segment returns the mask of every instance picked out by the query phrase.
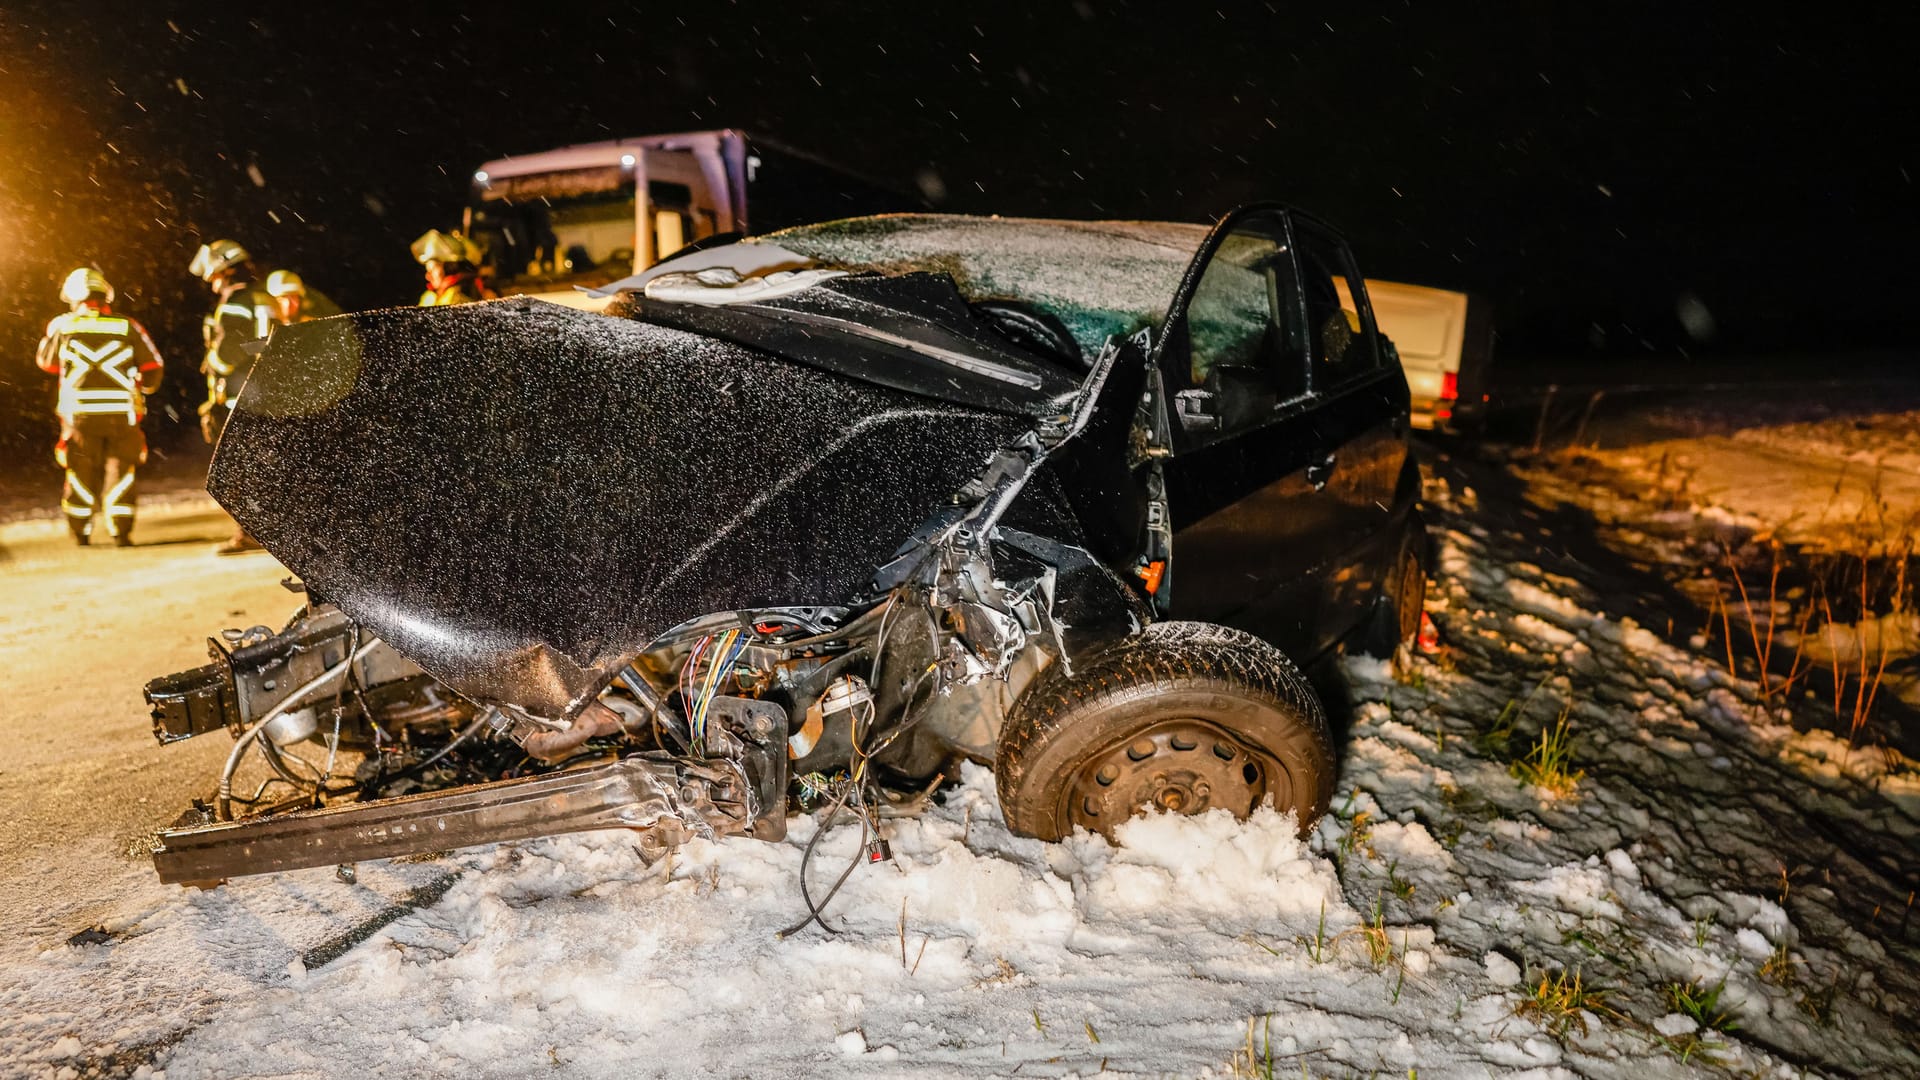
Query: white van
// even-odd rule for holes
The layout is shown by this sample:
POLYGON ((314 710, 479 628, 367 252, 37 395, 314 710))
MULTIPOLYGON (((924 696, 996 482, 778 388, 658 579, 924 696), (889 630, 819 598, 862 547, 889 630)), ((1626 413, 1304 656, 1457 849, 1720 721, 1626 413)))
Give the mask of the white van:
POLYGON ((1485 400, 1484 376, 1491 349, 1491 326, 1484 301, 1462 292, 1367 278, 1366 287, 1378 327, 1396 346, 1410 391, 1413 425, 1422 428, 1444 427, 1459 421, 1462 412, 1470 414, 1485 400))

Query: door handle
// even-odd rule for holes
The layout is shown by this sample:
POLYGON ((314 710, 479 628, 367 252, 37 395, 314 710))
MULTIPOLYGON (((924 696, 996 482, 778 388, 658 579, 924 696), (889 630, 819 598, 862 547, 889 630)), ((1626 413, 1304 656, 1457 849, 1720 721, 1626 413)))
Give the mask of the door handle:
POLYGON ((1336 454, 1329 452, 1321 459, 1308 465, 1304 475, 1314 491, 1319 491, 1323 489, 1332 474, 1337 463, 1336 454))

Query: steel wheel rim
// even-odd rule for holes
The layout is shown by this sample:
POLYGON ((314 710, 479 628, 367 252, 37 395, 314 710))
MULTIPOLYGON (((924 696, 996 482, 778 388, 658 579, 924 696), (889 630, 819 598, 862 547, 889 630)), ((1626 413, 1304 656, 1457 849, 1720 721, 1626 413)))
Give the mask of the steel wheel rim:
POLYGON ((1422 600, 1424 589, 1423 575, 1418 559, 1410 554, 1404 557, 1399 590, 1400 594, 1396 605, 1399 636, 1398 641, 1402 644, 1416 639, 1421 628, 1422 600))
POLYGON ((1074 772, 1064 796, 1068 823, 1107 834, 1122 822, 1148 809, 1191 816, 1221 807, 1242 818, 1270 797, 1277 808, 1292 805, 1292 778, 1278 760, 1216 724, 1196 718, 1179 718, 1158 723, 1095 752, 1074 772))

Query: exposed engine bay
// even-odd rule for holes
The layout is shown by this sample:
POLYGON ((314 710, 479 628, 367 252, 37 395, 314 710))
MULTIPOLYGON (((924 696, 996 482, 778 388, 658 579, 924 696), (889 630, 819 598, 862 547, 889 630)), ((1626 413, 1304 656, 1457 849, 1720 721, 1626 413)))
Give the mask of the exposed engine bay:
POLYGON ((1034 639, 1047 631, 1046 599, 1037 588, 989 609, 966 582, 935 608, 936 589, 903 584, 866 609, 769 609, 709 616, 688 625, 633 662, 603 693, 570 721, 554 721, 505 706, 474 707, 316 597, 277 634, 258 627, 209 644, 215 663, 149 683, 155 734, 163 743, 226 729, 235 739, 213 795, 155 838, 154 861, 163 882, 192 882, 441 851, 463 846, 610 827, 635 829, 639 851, 649 860, 694 837, 784 838, 789 808, 843 807, 881 835, 877 819, 921 794, 957 758, 987 759, 1003 705, 1052 657, 1034 639))

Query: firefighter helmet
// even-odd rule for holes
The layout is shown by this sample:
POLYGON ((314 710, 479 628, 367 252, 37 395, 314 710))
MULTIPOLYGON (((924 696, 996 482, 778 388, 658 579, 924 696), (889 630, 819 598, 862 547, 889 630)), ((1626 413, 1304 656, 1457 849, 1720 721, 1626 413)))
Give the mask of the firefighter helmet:
POLYGON ((299 295, 304 297, 307 291, 303 281, 297 273, 289 270, 277 270, 268 275, 265 284, 266 291, 275 298, 291 295, 299 295))
POLYGON ((190 272, 204 280, 209 282, 218 274, 236 265, 249 261, 251 257, 244 247, 232 240, 221 239, 201 246, 189 266, 190 272))
POLYGON ((480 261, 481 253, 475 244, 458 231, 448 233, 437 230, 430 230, 415 240, 411 246, 411 250, 416 260, 423 264, 431 262, 476 264, 480 261))
POLYGON ((77 306, 96 294, 110 304, 116 295, 114 289, 101 273, 90 267, 82 267, 72 270, 64 279, 60 292, 60 298, 71 306, 77 306))

